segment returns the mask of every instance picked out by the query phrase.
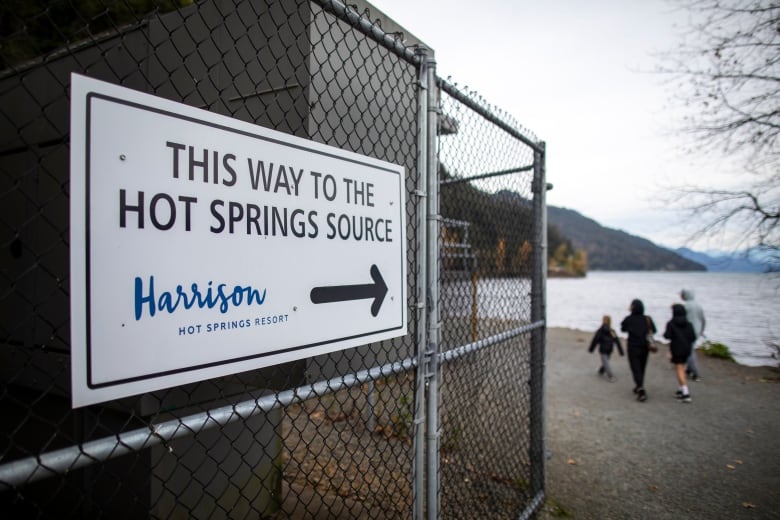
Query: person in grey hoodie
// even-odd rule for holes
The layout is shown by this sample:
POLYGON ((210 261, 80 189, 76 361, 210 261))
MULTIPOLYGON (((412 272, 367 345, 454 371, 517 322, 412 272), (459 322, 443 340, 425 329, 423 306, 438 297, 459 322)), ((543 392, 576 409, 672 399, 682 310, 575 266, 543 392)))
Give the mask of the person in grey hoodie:
POLYGON ((686 313, 687 320, 692 324, 696 337, 692 350, 687 362, 686 369, 686 373, 691 375, 692 381, 700 381, 700 374, 696 358, 696 344, 704 335, 706 323, 704 312, 702 306, 694 298, 694 292, 689 289, 683 289, 680 294, 686 313))

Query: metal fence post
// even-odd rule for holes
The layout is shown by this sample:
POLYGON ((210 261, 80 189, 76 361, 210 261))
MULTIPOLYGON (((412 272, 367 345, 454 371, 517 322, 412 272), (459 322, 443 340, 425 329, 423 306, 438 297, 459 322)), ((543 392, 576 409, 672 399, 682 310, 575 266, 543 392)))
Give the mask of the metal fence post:
POLYGON ((428 494, 427 498, 429 519, 437 519, 439 508, 439 463, 438 378, 439 374, 438 363, 438 353, 440 341, 439 273, 440 255, 439 239, 440 229, 437 136, 439 104, 435 80, 436 66, 435 60, 429 55, 428 60, 428 79, 427 132, 428 173, 427 184, 427 258, 428 306, 428 342, 427 357, 428 397, 427 424, 428 494))
POLYGON ((432 86, 428 81, 428 56, 430 51, 423 47, 418 47, 416 55, 420 58, 418 72, 418 104, 417 119, 418 151, 416 160, 417 174, 416 204, 417 226, 417 292, 415 299, 415 309, 418 322, 416 339, 417 367, 414 425, 414 520, 423 520, 425 495, 424 489, 425 475, 425 398, 427 378, 426 358, 427 318, 428 307, 426 303, 427 289, 427 213, 428 165, 428 141, 427 126, 428 94, 432 86))
MULTIPOLYGON (((545 491, 545 473, 544 420, 545 405, 544 400, 544 385, 546 330, 546 326, 535 329, 532 335, 531 354, 530 390, 531 394, 530 405, 530 433, 531 489, 534 502, 543 500, 545 491)), ((532 289, 532 322, 545 320, 546 312, 547 241, 546 180, 544 142, 534 149, 533 205, 535 226, 534 235, 532 289)))

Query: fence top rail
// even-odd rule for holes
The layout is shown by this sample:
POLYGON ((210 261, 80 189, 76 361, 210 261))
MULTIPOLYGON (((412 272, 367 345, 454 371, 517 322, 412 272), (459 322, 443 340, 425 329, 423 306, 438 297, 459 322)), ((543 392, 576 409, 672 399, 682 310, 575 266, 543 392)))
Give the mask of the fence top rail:
POLYGON ((359 13, 353 6, 349 6, 338 0, 311 0, 316 4, 351 26, 404 60, 415 66, 419 66, 421 58, 416 52, 417 47, 407 47, 399 37, 398 33, 386 33, 377 22, 373 22, 364 14, 359 13))
POLYGON ((490 122, 494 124, 535 151, 541 153, 545 150, 542 142, 535 141, 525 134, 526 133, 511 123, 500 117, 489 108, 477 102, 471 94, 459 90, 456 86, 437 76, 436 81, 438 87, 449 95, 475 112, 490 122))

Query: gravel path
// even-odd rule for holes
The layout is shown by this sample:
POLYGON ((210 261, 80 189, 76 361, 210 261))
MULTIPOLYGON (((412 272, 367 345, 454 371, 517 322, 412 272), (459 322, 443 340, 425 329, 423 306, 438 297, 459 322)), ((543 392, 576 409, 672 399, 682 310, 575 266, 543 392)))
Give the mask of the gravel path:
POLYGON ((648 402, 637 403, 632 392, 633 385, 626 358, 614 353, 611 361, 618 380, 612 383, 597 375, 599 355, 586 352, 592 333, 561 329, 548 330, 546 439, 549 456, 547 463, 547 504, 540 518, 570 517, 580 519, 780 519, 780 370, 769 367, 748 367, 698 354, 703 381, 689 384, 693 402, 687 405, 675 400, 676 380, 665 350, 651 356, 646 375, 648 402))

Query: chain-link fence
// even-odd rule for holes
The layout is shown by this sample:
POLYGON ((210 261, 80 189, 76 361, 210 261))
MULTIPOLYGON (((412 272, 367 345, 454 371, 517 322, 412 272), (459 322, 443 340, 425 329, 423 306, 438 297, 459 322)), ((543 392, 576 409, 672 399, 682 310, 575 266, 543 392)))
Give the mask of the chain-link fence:
MULTIPOLYGON (((545 237, 544 150, 535 137, 467 92, 436 78, 432 53, 394 30, 391 20, 376 22, 370 6, 352 7, 326 0, 289 2, 152 0, 99 1, 55 0, 43 3, 9 0, 0 7, 0 281, 0 507, 9 518, 381 518, 528 517, 544 498, 543 407, 545 237), (397 338, 78 408, 71 407, 71 258, 70 110, 72 72, 404 167, 407 334, 397 338)), ((304 270, 304 258, 288 258, 290 264, 304 270)))
POLYGON ((528 132, 518 134, 519 125, 508 126, 503 122, 512 119, 492 113, 484 101, 441 80, 441 119, 455 130, 442 135, 439 141, 440 211, 442 216, 440 301, 442 326, 441 341, 441 436, 440 479, 441 510, 443 518, 513 518, 543 487, 534 472, 543 461, 537 455, 539 440, 531 427, 542 420, 540 401, 542 380, 531 361, 540 345, 535 337, 542 317, 538 292, 543 265, 541 253, 539 193, 533 194, 542 173, 537 155, 544 148, 535 148, 528 132))

